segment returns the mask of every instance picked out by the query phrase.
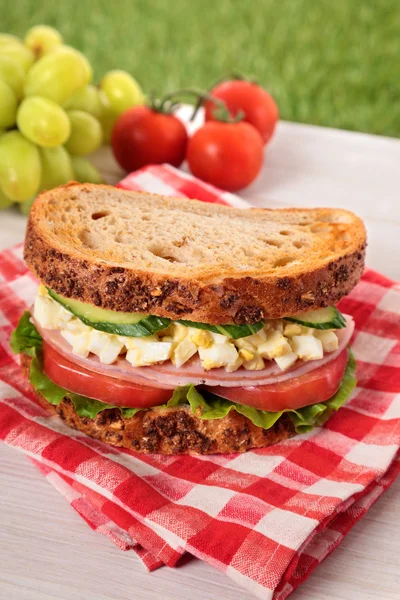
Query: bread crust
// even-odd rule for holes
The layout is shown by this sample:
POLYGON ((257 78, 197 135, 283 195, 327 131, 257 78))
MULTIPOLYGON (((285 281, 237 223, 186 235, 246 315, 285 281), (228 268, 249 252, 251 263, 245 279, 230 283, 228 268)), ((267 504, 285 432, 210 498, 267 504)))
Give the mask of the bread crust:
MULTIPOLYGON (((278 274, 243 276, 220 276, 216 272, 214 278, 198 276, 174 277, 162 272, 135 270, 80 254, 48 238, 43 230, 40 203, 46 202, 47 192, 39 196, 39 203, 30 213, 26 235, 24 256, 28 266, 43 283, 61 295, 106 309, 125 312, 143 312, 175 320, 182 319, 215 324, 234 323, 252 323, 269 318, 278 318, 334 304, 350 292, 359 280, 363 272, 366 243, 365 229, 361 221, 354 216, 354 238, 345 245, 340 256, 333 259, 319 260, 312 269, 281 270, 278 274)), ((79 186, 90 193, 94 186, 79 186)), ((251 209, 261 212, 265 209, 251 209)), ((311 212, 315 209, 302 209, 311 212)))
MULTIPOLYGON (((40 393, 35 392, 37 401, 48 411, 58 416, 70 427, 98 440, 114 446, 127 448, 136 452, 170 454, 209 454, 242 452, 254 448, 263 448, 289 438, 295 435, 294 425, 287 415, 283 415, 272 428, 265 430, 255 425, 246 417, 232 410, 226 417, 220 419, 204 420, 192 414, 190 408, 182 405, 174 408, 150 409, 136 413, 133 417, 125 418, 118 408, 104 410, 93 419, 78 416, 70 399, 64 398, 58 406, 50 405, 40 393)), ((28 378, 31 358, 21 353, 21 367, 28 378)))

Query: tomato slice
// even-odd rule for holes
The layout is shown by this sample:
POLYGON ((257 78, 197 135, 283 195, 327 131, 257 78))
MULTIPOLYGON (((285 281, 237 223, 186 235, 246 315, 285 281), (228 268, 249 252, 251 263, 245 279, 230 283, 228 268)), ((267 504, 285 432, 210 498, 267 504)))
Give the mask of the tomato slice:
MULTIPOLYGON (((292 378, 281 383, 260 386, 238 387, 206 386, 203 388, 223 398, 259 409, 276 412, 286 409, 297 409, 312 404, 325 401, 334 395, 340 386, 348 360, 348 350, 344 349, 334 360, 306 374, 292 378)), ((43 342, 44 371, 53 382, 69 391, 108 403, 126 407, 147 408, 166 403, 172 397, 172 391, 137 384, 94 372, 70 361, 48 344, 43 342)))
POLYGON ((166 403, 172 396, 173 391, 155 388, 132 383, 97 373, 78 365, 64 357, 45 342, 43 342, 43 350, 44 372, 53 382, 71 392, 104 402, 125 407, 142 408, 148 408, 166 403))
POLYGON ((308 373, 285 381, 281 383, 260 386, 238 387, 207 386, 207 390, 219 396, 241 404, 268 411, 277 412, 286 409, 297 409, 308 405, 326 401, 335 394, 341 384, 348 360, 348 351, 346 347, 334 360, 308 373))

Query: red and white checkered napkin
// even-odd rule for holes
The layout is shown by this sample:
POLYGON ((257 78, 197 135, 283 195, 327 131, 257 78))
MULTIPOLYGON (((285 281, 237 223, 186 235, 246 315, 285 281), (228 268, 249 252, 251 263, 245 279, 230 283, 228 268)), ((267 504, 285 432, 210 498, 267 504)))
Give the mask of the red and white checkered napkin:
MULTIPOLYGON (((31 304, 36 285, 23 264, 21 246, 0 253, 0 438, 27 454, 91 527, 107 535, 121 548, 135 550, 150 571, 162 565, 174 566, 184 552, 188 552, 220 569, 259 598, 283 600, 336 547, 355 523, 394 480, 400 469, 399 451, 400 439, 400 285, 368 269, 359 285, 341 304, 342 310, 355 316, 356 326, 353 347, 358 363, 358 385, 350 401, 321 428, 266 449, 221 456, 177 456, 141 455, 107 446, 65 427, 61 420, 50 416, 38 405, 9 348, 8 337, 21 312, 31 304)), ((244 206, 242 202, 169 167, 150 167, 125 179, 122 186, 218 201, 244 206)))

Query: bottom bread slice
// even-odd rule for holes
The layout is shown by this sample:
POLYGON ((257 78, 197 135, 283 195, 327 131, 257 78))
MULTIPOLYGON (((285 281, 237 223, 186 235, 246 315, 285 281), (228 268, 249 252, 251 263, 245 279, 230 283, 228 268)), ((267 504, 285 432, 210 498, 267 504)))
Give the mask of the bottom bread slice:
MULTIPOLYGON (((226 416, 219 419, 205 420, 193 414, 189 406, 181 405, 176 407, 148 409, 138 412, 132 417, 124 417, 118 408, 102 410, 95 418, 82 417, 78 415, 71 400, 65 397, 58 406, 51 405, 40 393, 34 392, 40 404, 63 420, 67 425, 105 443, 130 449, 136 452, 170 454, 207 454, 243 452, 252 448, 266 447, 296 435, 294 426, 289 417, 284 414, 270 429, 266 430, 253 424, 249 419, 233 410, 226 416)), ((21 365, 28 378, 31 358, 21 354, 21 365)))

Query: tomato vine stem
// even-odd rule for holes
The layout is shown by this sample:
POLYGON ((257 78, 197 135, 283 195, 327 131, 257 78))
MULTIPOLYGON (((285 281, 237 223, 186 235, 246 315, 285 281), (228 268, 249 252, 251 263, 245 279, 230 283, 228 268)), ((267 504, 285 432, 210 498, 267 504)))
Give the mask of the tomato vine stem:
MULTIPOLYGON (((244 114, 241 110, 235 117, 231 115, 224 101, 217 98, 208 92, 200 89, 192 88, 182 88, 166 94, 162 99, 151 97, 151 108, 158 112, 163 112, 167 114, 171 113, 180 103, 177 99, 182 96, 194 96, 200 101, 200 105, 206 100, 210 101, 216 105, 216 109, 214 113, 215 118, 220 121, 230 123, 236 123, 243 119, 244 114)), ((193 121, 199 108, 196 106, 195 110, 189 121, 193 121)))
MULTIPOLYGON (((253 84, 258 85, 259 83, 257 77, 250 76, 250 77, 236 71, 230 71, 222 75, 221 75, 216 79, 213 82, 209 87, 207 91, 209 93, 218 85, 226 81, 235 80, 242 81, 246 81, 253 84)), ((197 102, 193 113, 190 120, 193 121, 204 102, 203 98, 199 97, 197 102)))

